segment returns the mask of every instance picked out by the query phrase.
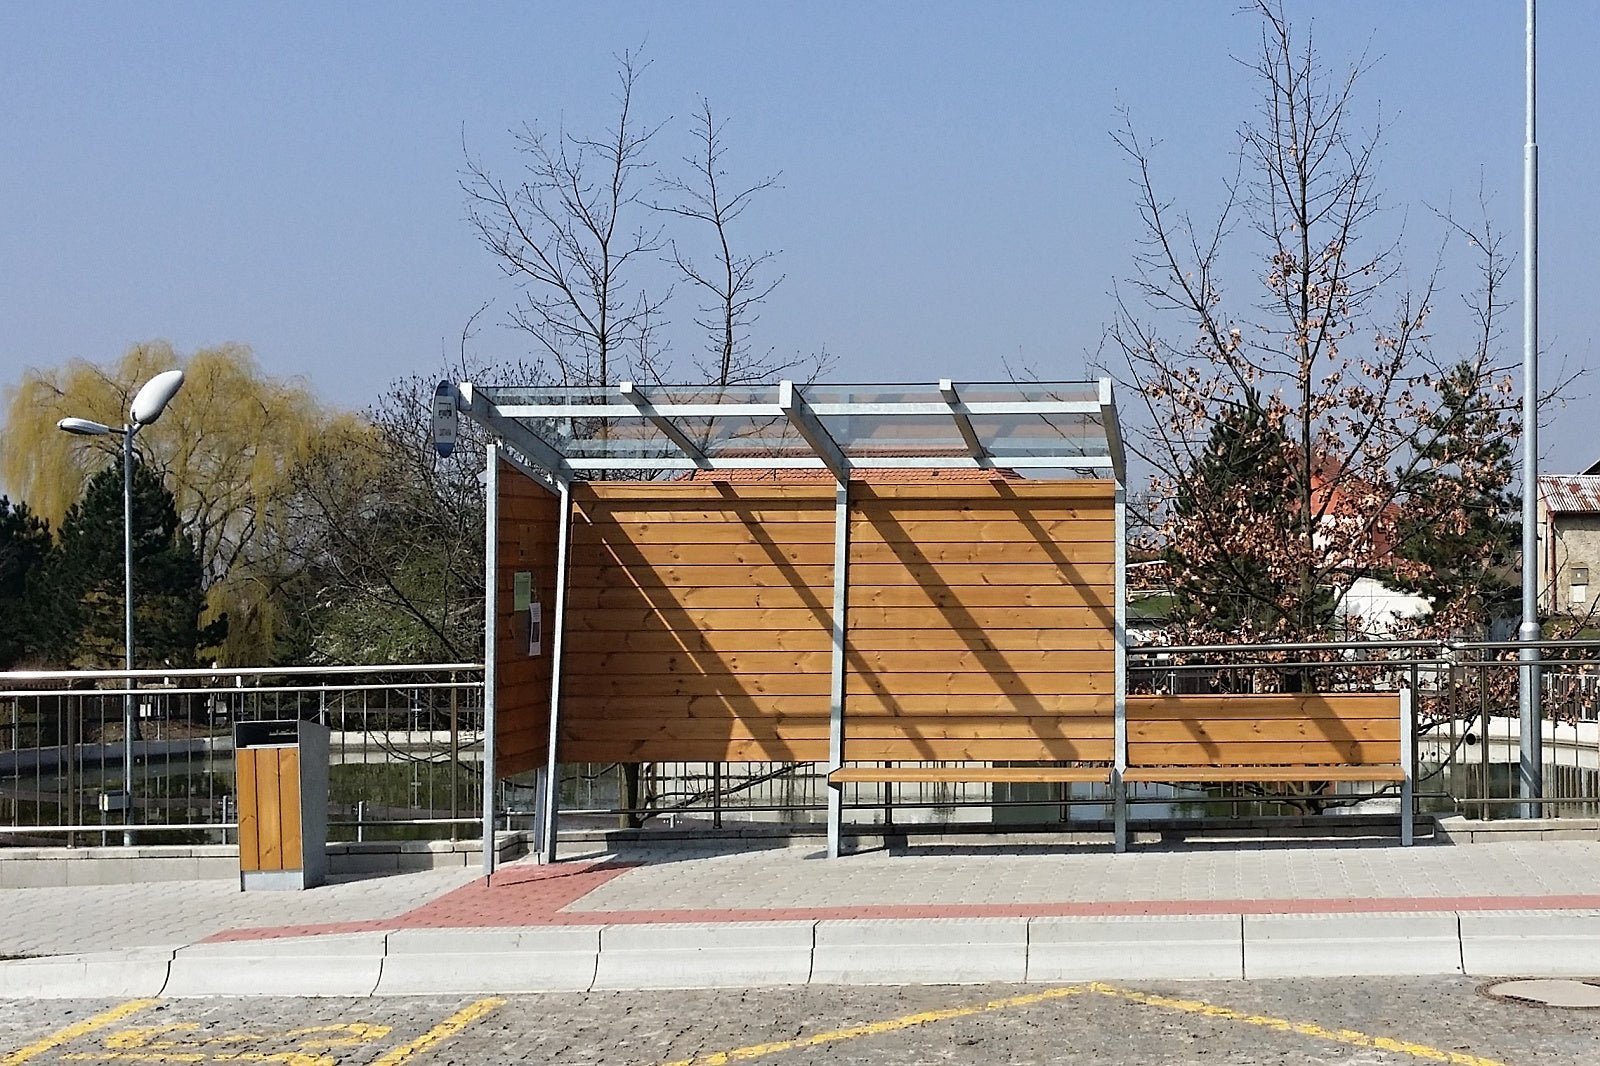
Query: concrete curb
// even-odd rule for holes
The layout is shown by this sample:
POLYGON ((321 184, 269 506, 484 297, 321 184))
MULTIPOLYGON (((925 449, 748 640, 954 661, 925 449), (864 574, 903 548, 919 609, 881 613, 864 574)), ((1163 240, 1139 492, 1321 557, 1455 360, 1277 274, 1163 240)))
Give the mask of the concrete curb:
POLYGON ((1243 926, 1239 915, 1181 915, 1177 916, 1122 916, 1037 918, 1028 923, 1027 979, 1031 982, 1055 982, 1098 979, 1127 980, 1171 979, 1175 980, 1238 979, 1244 976, 1243 926))
POLYGON ((1463 965, 1466 973, 1490 976, 1584 976, 1600 973, 1600 913, 1521 912, 1467 913, 1460 914, 1460 940, 1463 965))
POLYGON ((406 930, 335 936, 291 937, 0 961, 0 996, 20 998, 115 998, 227 996, 349 997, 629 989, 737 988, 810 984, 947 984, 989 982, 1043 982, 1433 975, 1554 977, 1600 975, 1600 911, 1509 911, 1382 914, 1174 915, 979 919, 841 920, 406 930))
POLYGON ((802 985, 811 981, 814 946, 814 921, 749 922, 751 923, 604 926, 599 933, 599 949, 593 989, 648 989, 735 988, 780 985, 802 985))
POLYGON ((1463 973, 1458 916, 1453 913, 1358 914, 1310 915, 1246 915, 1243 919, 1244 977, 1251 978, 1327 976, 1412 976, 1463 973))
POLYGON ((379 982, 387 937, 382 933, 206 943, 180 948, 173 957, 163 995, 176 998, 218 996, 364 997, 373 994, 379 982))
POLYGON ((375 995, 507 993, 551 991, 587 991, 594 985, 601 944, 600 927, 554 927, 516 930, 494 929, 449 929, 403 930, 389 934, 375 995))
POLYGON ((950 984, 1024 981, 1027 973, 1029 920, 1024 918, 993 919, 839 920, 817 922, 810 983, 821 984, 950 984))
POLYGON ((0 996, 25 999, 96 998, 149 998, 161 995, 168 980, 169 968, 175 950, 171 948, 138 948, 125 950, 10 960, 0 964, 0 996))

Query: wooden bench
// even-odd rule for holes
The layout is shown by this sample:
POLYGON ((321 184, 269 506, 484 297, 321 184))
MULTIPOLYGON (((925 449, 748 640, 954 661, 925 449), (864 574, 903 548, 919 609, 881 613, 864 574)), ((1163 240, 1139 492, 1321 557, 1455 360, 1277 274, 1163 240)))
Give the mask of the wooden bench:
POLYGON ((1227 782, 1284 783, 1345 782, 1400 783, 1402 796, 1401 843, 1412 843, 1412 783, 1408 693, 1394 694, 1315 694, 1134 696, 1127 699, 1126 767, 1121 776, 1122 783, 1220 783, 1227 782))

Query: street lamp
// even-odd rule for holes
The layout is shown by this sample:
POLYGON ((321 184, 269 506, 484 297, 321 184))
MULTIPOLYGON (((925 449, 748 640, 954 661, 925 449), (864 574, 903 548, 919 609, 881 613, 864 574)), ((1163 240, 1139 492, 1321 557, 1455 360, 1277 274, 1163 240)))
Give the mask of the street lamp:
MULTIPOLYGON (((125 666, 128 674, 125 679, 123 777, 124 802, 128 805, 124 814, 125 824, 132 816, 133 745, 136 725, 134 697, 133 580, 132 555, 133 538, 132 495, 133 440, 138 431, 159 418, 183 382, 183 371, 171 370, 155 375, 140 388, 130 406, 130 422, 119 429, 91 420, 72 417, 60 419, 58 428, 68 433, 84 436, 120 435, 122 439, 124 486, 124 592, 125 666)), ((132 829, 124 829, 124 844, 130 847, 134 843, 132 829)))

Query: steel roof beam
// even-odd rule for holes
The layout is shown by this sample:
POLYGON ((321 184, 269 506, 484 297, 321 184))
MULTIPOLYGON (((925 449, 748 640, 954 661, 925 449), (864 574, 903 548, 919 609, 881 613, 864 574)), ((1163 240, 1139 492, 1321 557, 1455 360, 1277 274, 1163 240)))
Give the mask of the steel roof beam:
POLYGON ((620 383, 619 393, 630 402, 638 413, 650 421, 661 434, 669 439, 700 469, 711 469, 710 463, 702 449, 665 416, 661 414, 630 380, 620 383))
POLYGON ((939 384, 939 391, 948 408, 948 412, 973 458, 980 468, 992 468, 992 463, 986 449, 977 435, 972 425, 965 406, 962 402, 952 380, 942 378, 939 384))
POLYGON ((522 455, 529 464, 542 470, 556 483, 572 480, 572 469, 561 454, 537 435, 500 410, 469 382, 463 382, 458 385, 458 408, 522 455))
POLYGON ((1107 449, 1116 480, 1120 483, 1125 481, 1126 468, 1124 448, 1117 413, 1112 394, 1112 379, 1108 377, 1101 377, 1098 383, 1098 401, 1103 431, 1106 437, 1107 449))
POLYGON ((779 409, 826 467, 833 473, 837 481, 843 484, 849 480, 850 461, 797 390, 792 381, 780 381, 778 405, 779 409))

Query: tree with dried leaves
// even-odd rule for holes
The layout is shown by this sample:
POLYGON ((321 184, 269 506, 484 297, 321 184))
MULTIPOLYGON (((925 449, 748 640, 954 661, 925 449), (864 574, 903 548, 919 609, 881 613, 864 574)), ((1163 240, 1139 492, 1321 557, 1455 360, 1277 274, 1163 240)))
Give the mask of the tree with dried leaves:
MULTIPOLYGON (((1260 0, 1261 50, 1252 67, 1262 89, 1260 113, 1239 130, 1240 169, 1216 218, 1202 226, 1159 193, 1154 148, 1127 119, 1115 139, 1133 165, 1144 234, 1132 276, 1117 288, 1118 313, 1107 334, 1113 371, 1142 400, 1145 425, 1129 448, 1151 471, 1151 498, 1166 502, 1148 517, 1154 543, 1173 563, 1175 587, 1192 591, 1174 638, 1184 641, 1313 640, 1330 636, 1330 601, 1359 577, 1392 573, 1407 581, 1421 580, 1430 563, 1393 551, 1401 523, 1455 531, 1471 523, 1466 512, 1504 487, 1506 454, 1519 435, 1508 362, 1496 343, 1505 265, 1490 233, 1479 233, 1476 248, 1486 285, 1473 302, 1477 339, 1471 351, 1436 354, 1431 330, 1442 274, 1439 268, 1408 286, 1397 240, 1379 240, 1381 202, 1374 172, 1382 128, 1359 129, 1355 103, 1362 65, 1334 75, 1275 3, 1260 0), (1278 461, 1240 472, 1241 480, 1204 475, 1219 431, 1231 426, 1277 441, 1278 461), (1223 284, 1228 269, 1254 276, 1255 294, 1238 295, 1223 284), (1458 421, 1436 414, 1455 401, 1474 432, 1457 434, 1458 421), (1257 513, 1261 491, 1277 497, 1270 514, 1257 513)), ((1461 558, 1459 573, 1480 561, 1461 558)))

